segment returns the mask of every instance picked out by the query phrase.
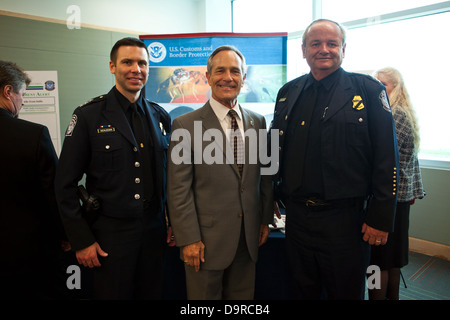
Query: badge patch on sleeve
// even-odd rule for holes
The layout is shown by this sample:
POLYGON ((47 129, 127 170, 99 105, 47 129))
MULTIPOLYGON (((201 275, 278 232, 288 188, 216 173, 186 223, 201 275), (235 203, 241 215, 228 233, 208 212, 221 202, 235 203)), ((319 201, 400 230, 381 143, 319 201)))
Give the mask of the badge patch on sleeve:
POLYGON ((72 134, 74 130, 77 123, 77 115, 75 114, 74 113, 69 124, 66 131, 65 136, 72 136, 72 134))
POLYGON ((388 101, 388 97, 387 96, 386 91, 382 90, 379 96, 379 98, 382 104, 384 110, 391 112, 391 109, 388 101))

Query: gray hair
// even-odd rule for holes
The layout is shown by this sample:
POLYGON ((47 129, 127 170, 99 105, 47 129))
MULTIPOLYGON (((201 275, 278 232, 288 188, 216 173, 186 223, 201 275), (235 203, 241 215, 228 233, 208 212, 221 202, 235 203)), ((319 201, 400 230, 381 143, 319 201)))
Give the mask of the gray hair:
POLYGON ((12 62, 4 61, 0 61, 0 89, 3 89, 7 85, 11 85, 14 92, 17 93, 22 89, 23 84, 28 85, 31 81, 28 75, 16 64, 12 62))
POLYGON ((306 44, 306 37, 310 30, 313 25, 319 22, 329 22, 333 23, 338 26, 341 32, 342 36, 342 46, 344 46, 346 42, 346 31, 344 27, 339 23, 335 21, 327 19, 318 19, 314 21, 305 29, 305 30, 302 37, 302 43, 304 47, 306 44))
POLYGON ((222 51, 234 51, 240 58, 242 62, 242 73, 245 74, 246 72, 246 65, 245 58, 241 52, 235 47, 230 45, 224 45, 215 49, 211 55, 209 57, 207 61, 207 71, 210 75, 212 68, 213 64, 212 59, 213 59, 215 55, 222 51))

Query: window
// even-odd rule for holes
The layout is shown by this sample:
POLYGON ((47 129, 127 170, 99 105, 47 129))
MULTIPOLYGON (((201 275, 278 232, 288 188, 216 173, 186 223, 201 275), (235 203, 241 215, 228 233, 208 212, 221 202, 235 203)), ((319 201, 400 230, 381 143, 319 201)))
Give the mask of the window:
POLYGON ((399 70, 402 74, 412 102, 415 108, 420 127, 421 140, 420 157, 422 159, 450 161, 450 103, 446 97, 449 87, 450 64, 442 58, 446 52, 450 52, 450 44, 442 30, 450 30, 450 12, 423 17, 349 30, 346 55, 343 65, 346 70, 360 72, 372 72, 379 68, 390 66, 399 70))
POLYGON ((450 86, 450 65, 446 57, 450 49, 450 44, 445 33, 450 29, 450 1, 443 2, 430 0, 402 0, 398 1, 386 0, 367 1, 353 0, 319 0, 315 1, 279 0, 275 1, 259 0, 236 0, 234 4, 234 32, 288 32, 287 81, 309 72, 309 68, 302 56, 301 45, 301 37, 304 29, 313 19, 313 5, 316 9, 314 15, 342 22, 347 28, 347 48, 343 66, 344 70, 371 74, 376 69, 388 66, 398 69, 402 74, 416 111, 420 127, 421 145, 419 157, 423 165, 450 169, 450 103, 446 96, 450 86))
POLYGON ((233 0, 233 31, 238 33, 259 32, 291 32, 302 29, 304 21, 311 21, 312 17, 312 1, 283 0, 233 0))
POLYGON ((341 22, 350 21, 365 18, 376 17, 380 15, 406 10, 429 5, 441 2, 440 0, 379 0, 373 1, 363 0, 365 1, 357 0, 321 0, 322 4, 322 17, 341 22))

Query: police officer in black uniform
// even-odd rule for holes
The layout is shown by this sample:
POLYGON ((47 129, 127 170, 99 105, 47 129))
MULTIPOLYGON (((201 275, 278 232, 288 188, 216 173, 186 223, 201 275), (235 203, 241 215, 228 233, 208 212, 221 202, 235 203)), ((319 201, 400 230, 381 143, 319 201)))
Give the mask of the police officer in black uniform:
POLYGON ((171 124, 170 117, 160 106, 145 99, 141 91, 148 79, 148 51, 141 39, 125 38, 116 42, 111 51, 110 72, 115 75, 115 85, 108 94, 93 99, 75 110, 66 132, 56 177, 56 194, 63 222, 70 242, 79 263, 93 269, 93 299, 160 299, 162 292, 162 264, 166 235, 164 210, 165 206, 165 164, 171 124), (86 194, 82 197, 84 208, 80 202, 78 185, 85 174, 86 194))
POLYGON ((295 282, 295 297, 302 299, 363 299, 370 245, 382 245, 386 243, 388 232, 392 231, 395 211, 398 158, 393 119, 383 86, 368 76, 346 72, 340 67, 345 53, 345 31, 338 23, 328 20, 316 20, 306 29, 303 38, 303 54, 311 69, 310 73, 293 80, 281 88, 278 94, 272 129, 278 129, 280 152, 280 168, 275 176, 276 198, 286 206, 286 236, 289 260, 295 282))

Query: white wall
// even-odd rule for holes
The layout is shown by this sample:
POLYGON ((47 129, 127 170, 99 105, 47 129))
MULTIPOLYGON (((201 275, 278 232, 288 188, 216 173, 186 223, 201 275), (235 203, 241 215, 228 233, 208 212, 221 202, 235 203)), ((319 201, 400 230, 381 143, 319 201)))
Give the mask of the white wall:
POLYGON ((100 0, 41 0, 37 1, 23 0, 1 0, 0 5, 0 10, 65 21, 74 13, 66 10, 73 4, 80 8, 81 28, 84 24, 90 27, 95 26, 141 34, 162 34, 208 32, 231 32, 231 5, 230 0, 130 0, 122 1, 100 0))

